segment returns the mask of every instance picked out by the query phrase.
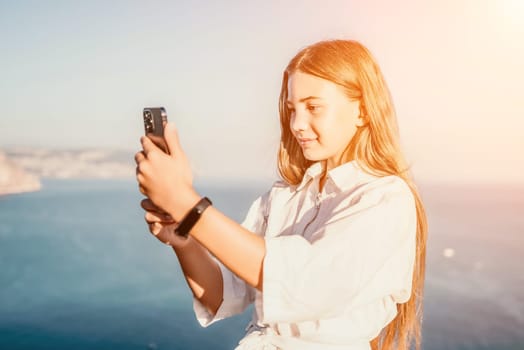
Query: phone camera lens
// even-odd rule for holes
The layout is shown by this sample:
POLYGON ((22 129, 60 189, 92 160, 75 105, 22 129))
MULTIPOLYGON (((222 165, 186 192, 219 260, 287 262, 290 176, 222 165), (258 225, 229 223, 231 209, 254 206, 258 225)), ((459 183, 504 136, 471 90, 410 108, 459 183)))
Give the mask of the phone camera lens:
POLYGON ((154 131, 153 118, 152 114, 150 110, 145 110, 144 113, 144 121, 146 132, 147 133, 151 133, 154 131))

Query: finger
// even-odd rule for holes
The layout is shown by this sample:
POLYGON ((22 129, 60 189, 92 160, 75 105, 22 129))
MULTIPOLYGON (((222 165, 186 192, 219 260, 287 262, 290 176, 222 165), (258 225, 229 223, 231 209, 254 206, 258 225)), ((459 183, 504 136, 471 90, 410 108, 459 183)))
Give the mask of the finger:
POLYGON ((135 173, 135 177, 137 181, 139 186, 141 186, 143 179, 144 179, 139 166, 137 166, 136 169, 135 173))
POLYGON ((140 151, 136 153, 134 158, 136 163, 137 164, 138 164, 145 159, 145 155, 143 151, 140 151))
POLYGON ((152 223, 149 223, 148 225, 151 233, 156 236, 160 233, 162 229, 162 225, 160 223, 156 222, 152 223))
POLYGON ((160 211, 158 207, 155 204, 154 206, 153 202, 148 198, 141 200, 140 204, 143 209, 147 211, 160 211))
POLYGON ((147 211, 151 211, 164 214, 168 214, 159 207, 154 204, 149 198, 145 198, 147 199, 143 199, 140 204, 143 209, 147 211))
POLYGON ((163 225, 159 223, 153 223, 148 225, 151 233, 155 236, 163 243, 167 245, 171 245, 171 243, 168 236, 167 238, 164 230, 164 234, 163 232, 163 228, 164 229, 163 225))
POLYGON ((164 131, 164 138, 166 142, 168 150, 169 150, 169 154, 178 156, 183 152, 180 143, 176 126, 171 122, 170 122, 166 124, 164 131))
POLYGON ((145 215, 144 216, 146 222, 150 224, 156 222, 166 224, 170 224, 174 223, 173 219, 172 218, 169 214, 165 213, 158 212, 152 211, 146 211, 145 215))
POLYGON ((149 153, 153 151, 158 151, 160 150, 153 142, 150 138, 146 136, 142 136, 140 140, 143 148, 143 152, 146 158, 147 158, 149 153))
POLYGON ((147 198, 142 200, 140 204, 142 208, 148 212, 153 212, 159 215, 159 219, 160 218, 165 222, 173 223, 175 221, 174 220, 170 214, 164 211, 153 203, 149 198, 147 198))

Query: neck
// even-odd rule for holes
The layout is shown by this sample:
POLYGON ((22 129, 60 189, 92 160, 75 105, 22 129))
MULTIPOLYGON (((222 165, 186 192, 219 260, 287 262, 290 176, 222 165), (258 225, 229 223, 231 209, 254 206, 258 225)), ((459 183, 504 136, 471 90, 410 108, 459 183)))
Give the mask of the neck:
POLYGON ((326 180, 328 171, 331 169, 329 168, 327 162, 329 161, 325 161, 321 163, 323 168, 321 177, 320 175, 319 184, 319 192, 322 192, 322 190, 326 180))

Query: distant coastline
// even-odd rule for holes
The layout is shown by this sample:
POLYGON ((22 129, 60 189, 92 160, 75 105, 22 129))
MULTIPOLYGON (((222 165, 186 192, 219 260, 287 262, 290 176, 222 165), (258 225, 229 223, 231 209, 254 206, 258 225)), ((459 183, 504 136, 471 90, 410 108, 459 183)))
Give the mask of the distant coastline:
POLYGON ((135 171, 132 152, 116 150, 86 149, 62 150, 56 150, 40 148, 19 148, 0 149, 0 195, 37 191, 41 189, 41 178, 60 179, 111 179, 132 178, 135 171))
POLYGON ((41 183, 39 177, 26 171, 7 156, 4 152, 0 151, 0 196, 4 195, 37 191, 41 189, 41 183))

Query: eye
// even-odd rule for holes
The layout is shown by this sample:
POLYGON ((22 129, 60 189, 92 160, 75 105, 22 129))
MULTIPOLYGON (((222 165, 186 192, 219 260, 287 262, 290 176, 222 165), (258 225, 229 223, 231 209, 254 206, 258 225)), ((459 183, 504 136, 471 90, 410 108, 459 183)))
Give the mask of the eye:
POLYGON ((316 105, 308 105, 307 108, 309 111, 314 112, 318 111, 320 108, 320 106, 316 105))

